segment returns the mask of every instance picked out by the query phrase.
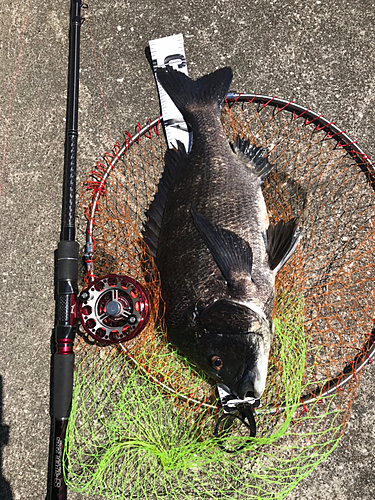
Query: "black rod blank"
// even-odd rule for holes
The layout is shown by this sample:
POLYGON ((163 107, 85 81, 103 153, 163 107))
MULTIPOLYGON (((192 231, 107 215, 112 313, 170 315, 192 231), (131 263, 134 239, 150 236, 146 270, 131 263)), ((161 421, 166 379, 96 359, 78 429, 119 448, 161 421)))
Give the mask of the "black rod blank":
POLYGON ((65 152, 64 175, 63 209, 62 240, 73 241, 75 238, 75 218, 76 176, 77 145, 78 133, 78 104, 79 82, 79 59, 81 18, 80 14, 81 6, 81 0, 71 0, 70 44, 69 51, 69 72, 68 93, 67 114, 66 137, 65 152))

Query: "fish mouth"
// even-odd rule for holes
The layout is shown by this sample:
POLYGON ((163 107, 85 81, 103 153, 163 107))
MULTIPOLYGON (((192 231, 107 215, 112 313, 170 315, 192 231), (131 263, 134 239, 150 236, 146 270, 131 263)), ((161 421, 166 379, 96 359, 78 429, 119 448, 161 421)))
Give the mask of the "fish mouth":
POLYGON ((255 364, 251 369, 246 369, 239 383, 238 388, 237 394, 240 399, 244 399, 246 397, 253 397, 256 399, 260 399, 263 394, 265 390, 268 365, 268 352, 260 352, 255 364))
POLYGON ((248 370, 242 378, 239 387, 237 396, 241 399, 245 399, 246 396, 252 397, 256 397, 254 392, 255 379, 256 377, 254 372, 249 370, 248 370))

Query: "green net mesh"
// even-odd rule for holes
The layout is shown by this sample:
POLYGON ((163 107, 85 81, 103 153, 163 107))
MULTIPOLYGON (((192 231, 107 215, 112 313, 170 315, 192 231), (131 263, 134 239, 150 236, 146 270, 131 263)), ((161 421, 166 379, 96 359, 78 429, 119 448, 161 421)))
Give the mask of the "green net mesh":
MULTIPOLYGON (((100 352, 88 352, 76 370, 74 400, 67 437, 69 445, 68 452, 69 487, 88 494, 100 493, 109 498, 229 498, 283 498, 290 490, 334 449, 341 434, 342 420, 341 411, 335 403, 337 395, 315 403, 306 411, 299 406, 305 368, 305 358, 308 341, 304 329, 304 301, 300 298, 280 300, 276 309, 274 350, 278 353, 278 366, 271 364, 267 393, 271 400, 273 392, 284 388, 284 399, 280 401, 282 409, 271 415, 264 409, 259 410, 257 418, 260 431, 256 438, 249 438, 238 419, 222 430, 218 440, 212 436, 217 417, 217 409, 199 407, 186 401, 182 406, 180 398, 155 382, 142 364, 117 349, 99 348, 100 352), (242 451, 232 453, 243 445, 242 451)), ((186 370, 186 361, 167 345, 170 369, 186 370)), ((201 388, 197 381, 196 393, 201 388)), ((216 399, 211 406, 219 405, 216 399)))
POLYGON ((163 168, 164 138, 158 125, 150 126, 140 140, 123 151, 116 148, 89 178, 82 195, 93 245, 93 268, 85 277, 87 286, 93 277, 112 273, 130 275, 145 286, 151 298, 152 313, 149 325, 139 336, 118 346, 106 346, 89 339, 82 329, 76 348, 76 366, 73 404, 67 432, 65 476, 70 489, 91 495, 98 494, 106 498, 143 499, 171 498, 260 499, 282 499, 305 477, 333 451, 344 431, 359 380, 359 373, 353 373, 345 385, 341 385, 344 376, 368 357, 373 344, 372 323, 373 286, 369 272, 374 263, 374 193, 362 166, 323 129, 285 109, 248 102, 238 102, 224 107, 222 119, 229 141, 239 134, 264 147, 277 166, 264 185, 263 191, 271 221, 299 217, 305 235, 296 253, 278 275, 274 313, 275 336, 271 350, 266 390, 256 411, 257 436, 249 439, 249 431, 238 418, 224 419, 217 439, 212 434, 222 412, 214 383, 188 362, 168 341, 162 326, 163 311, 159 307, 160 287, 156 269, 153 280, 145 282, 140 263, 145 253, 140 235, 146 209, 153 197, 163 168))

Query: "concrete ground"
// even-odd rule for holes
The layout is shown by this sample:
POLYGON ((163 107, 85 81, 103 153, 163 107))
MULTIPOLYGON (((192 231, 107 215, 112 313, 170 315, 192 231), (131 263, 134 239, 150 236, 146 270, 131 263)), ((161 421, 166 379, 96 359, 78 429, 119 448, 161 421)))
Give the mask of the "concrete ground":
MULTIPOLYGON (((49 428, 49 394, 50 338, 54 320, 53 279, 53 254, 59 240, 63 163, 68 51, 69 1, 11 0, 0 4, 0 132, 1 156, 7 138, 1 182, 0 217, 0 416, 0 500, 42 500, 46 494, 49 428), (17 79, 13 95, 12 88, 17 69, 17 79), (12 105, 8 121, 8 111, 12 95, 12 105), (17 64, 23 39, 22 54, 17 64)), ((222 65, 231 65, 234 71, 233 90, 274 95, 306 105, 335 122, 374 159, 375 101, 375 3, 369 0, 346 1, 260 0, 161 0, 157 2, 116 0, 89 1, 90 18, 113 140, 121 140, 126 129, 132 132, 135 124, 157 116, 159 111, 156 89, 144 52, 149 39, 183 32, 190 76, 197 77, 222 65)), ((366 368, 345 436, 336 451, 289 495, 289 500, 308 499, 369 500, 374 498, 375 428, 374 364, 366 368)), ((82 47, 78 169, 80 179, 110 146, 88 23, 82 26, 82 47)), ((86 497, 71 493, 69 499, 82 500, 86 497)))

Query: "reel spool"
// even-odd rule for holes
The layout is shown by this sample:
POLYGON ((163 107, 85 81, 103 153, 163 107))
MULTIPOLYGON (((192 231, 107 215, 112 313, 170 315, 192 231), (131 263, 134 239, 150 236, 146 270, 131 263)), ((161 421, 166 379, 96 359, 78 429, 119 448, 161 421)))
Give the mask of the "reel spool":
POLYGON ((137 281, 130 277, 113 274, 109 274, 92 282, 89 288, 82 291, 79 297, 78 316, 81 323, 86 332, 97 341, 113 344, 131 340, 141 332, 147 324, 150 314, 150 302, 145 290, 137 281))

